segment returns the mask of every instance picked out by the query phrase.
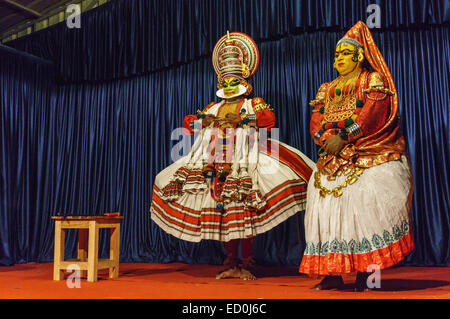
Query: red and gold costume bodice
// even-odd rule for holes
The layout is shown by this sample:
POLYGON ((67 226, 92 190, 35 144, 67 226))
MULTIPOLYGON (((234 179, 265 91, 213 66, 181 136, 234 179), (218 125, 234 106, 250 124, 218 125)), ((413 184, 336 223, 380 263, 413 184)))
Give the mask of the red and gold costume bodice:
POLYGON ((339 135, 347 128, 355 123, 360 128, 360 134, 356 136, 345 136, 348 143, 337 156, 322 153, 317 162, 318 170, 327 175, 340 174, 339 171, 348 171, 349 166, 354 167, 366 168, 393 160, 398 160, 405 151, 404 140, 398 128, 398 123, 394 123, 398 118, 392 119, 391 108, 391 99, 394 93, 387 88, 385 80, 378 72, 369 73, 367 70, 361 69, 357 77, 354 87, 345 86, 338 88, 339 78, 329 83, 322 84, 314 100, 310 104, 314 107, 310 125, 310 132, 314 138, 316 144, 323 146, 326 140, 334 135, 339 135), (384 127, 391 122, 392 129, 388 130, 384 127))

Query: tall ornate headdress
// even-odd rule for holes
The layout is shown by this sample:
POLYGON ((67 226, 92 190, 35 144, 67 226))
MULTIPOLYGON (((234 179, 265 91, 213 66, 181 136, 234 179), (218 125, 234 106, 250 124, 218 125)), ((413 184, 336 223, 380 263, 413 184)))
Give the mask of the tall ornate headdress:
POLYGON ((363 48, 364 57, 373 69, 381 75, 386 80, 387 88, 390 92, 390 115, 384 126, 376 133, 371 136, 364 137, 358 140, 356 145, 361 151, 370 153, 378 147, 381 142, 387 147, 400 152, 405 152, 404 147, 404 141, 399 126, 398 102, 397 93, 392 76, 382 55, 374 42, 369 29, 362 21, 358 21, 344 36, 338 43, 349 43, 354 45, 358 49, 363 48))
POLYGON ((223 80, 229 77, 234 77, 239 79, 241 83, 246 89, 245 94, 250 94, 252 90, 251 86, 247 81, 247 79, 254 75, 259 65, 259 52, 256 43, 246 34, 238 32, 227 32, 227 34, 221 37, 216 44, 213 50, 212 59, 213 66, 218 78, 218 89, 222 89, 222 84, 223 80))
MULTIPOLYGON (((374 70, 379 73, 387 80, 389 88, 393 93, 396 93, 394 82, 391 74, 384 59, 375 43, 374 42, 371 34, 369 29, 362 21, 358 21, 338 42, 337 45, 344 43, 352 44, 358 49, 362 48, 363 50, 364 57, 374 70)), ((396 95, 394 94, 395 99, 395 107, 397 107, 397 99, 396 95)))

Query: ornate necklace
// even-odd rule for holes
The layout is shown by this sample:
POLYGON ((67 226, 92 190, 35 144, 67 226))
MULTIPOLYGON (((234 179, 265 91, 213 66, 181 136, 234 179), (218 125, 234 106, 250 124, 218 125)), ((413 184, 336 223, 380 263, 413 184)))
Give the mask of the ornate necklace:
MULTIPOLYGON (((327 94, 325 105, 320 111, 324 116, 322 123, 322 129, 318 132, 321 137, 326 130, 334 129, 334 133, 344 138, 348 137, 345 129, 354 123, 359 113, 355 110, 363 108, 363 100, 357 100, 356 91, 356 84, 362 72, 362 68, 357 68, 348 74, 337 78, 330 83, 330 88, 327 94)), ((331 189, 324 187, 321 182, 321 175, 319 171, 314 174, 314 185, 320 192, 320 197, 325 197, 332 194, 335 198, 342 196, 344 188, 355 183, 360 175, 363 173, 364 169, 357 167, 345 167, 343 175, 347 175, 346 180, 340 185, 331 189)), ((328 176, 328 180, 334 180, 336 176, 328 176)))
POLYGON ((359 67, 348 74, 340 76, 331 82, 326 96, 325 105, 318 110, 324 115, 322 123, 322 129, 318 132, 319 138, 328 130, 333 129, 335 134, 339 134, 342 138, 346 139, 346 128, 354 123, 359 112, 356 110, 362 108, 364 104, 362 100, 357 100, 356 89, 356 84, 363 70, 359 67))

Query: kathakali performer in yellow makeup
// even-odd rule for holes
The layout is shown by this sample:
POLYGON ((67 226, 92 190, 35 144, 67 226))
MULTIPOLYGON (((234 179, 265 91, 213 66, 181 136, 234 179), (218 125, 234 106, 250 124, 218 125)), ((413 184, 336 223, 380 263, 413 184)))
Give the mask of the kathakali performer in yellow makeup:
POLYGON ((222 99, 219 103, 212 102, 196 115, 185 116, 183 127, 187 134, 196 136, 192 149, 189 155, 177 161, 158 174, 154 184, 151 211, 152 220, 169 234, 186 241, 198 242, 204 239, 215 240, 224 242, 227 255, 224 263, 225 269, 218 274, 217 278, 237 277, 246 280, 255 279, 252 254, 254 237, 271 229, 305 208, 307 182, 310 177, 314 163, 299 151, 283 143, 270 138, 265 139, 261 133, 264 129, 269 131, 275 127, 275 116, 271 108, 261 97, 245 98, 252 93, 252 87, 247 81, 256 71, 259 61, 259 53, 255 42, 247 35, 237 32, 225 34, 217 43, 213 51, 212 62, 218 77, 218 90, 216 94, 222 99), (242 259, 238 254, 240 242, 242 259))
POLYGON ((391 74, 366 25, 358 21, 337 44, 335 53, 334 66, 341 75, 330 82, 321 85, 315 99, 310 104, 314 107, 309 130, 316 144, 320 146, 319 158, 308 187, 305 219, 306 247, 300 267, 300 273, 325 276, 315 289, 330 289, 342 287, 343 282, 341 274, 356 273, 355 291, 367 290, 368 266, 382 269, 395 265, 406 257, 414 248, 410 217, 410 207, 412 192, 412 180, 403 137, 400 129, 397 94, 391 74))

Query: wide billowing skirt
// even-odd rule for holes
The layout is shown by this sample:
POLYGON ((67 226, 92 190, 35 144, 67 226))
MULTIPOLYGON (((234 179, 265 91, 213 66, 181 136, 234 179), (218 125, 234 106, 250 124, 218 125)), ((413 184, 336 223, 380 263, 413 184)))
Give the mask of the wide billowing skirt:
MULTIPOLYGON (((332 195, 321 197, 318 190, 314 185, 314 171, 307 189, 307 205, 305 215, 305 227, 306 247, 300 267, 300 272, 312 275, 330 275, 343 273, 362 272, 370 270, 387 268, 399 262, 407 256, 414 248, 410 217, 410 208, 412 192, 412 181, 409 167, 406 157, 398 161, 392 161, 366 169, 355 183, 344 188, 342 196, 337 198, 332 195)), ((338 176, 335 181, 329 181, 325 176, 321 176, 321 183, 328 189, 332 189, 345 181, 346 176, 338 176)))
MULTIPOLYGON (((293 215, 305 209, 306 199, 307 182, 315 165, 312 161, 298 150, 278 141, 270 140, 269 147, 261 147, 259 151, 259 158, 255 169, 249 172, 251 180, 257 180, 258 191, 252 193, 251 182, 247 190, 249 193, 245 200, 225 201, 222 208, 218 208, 217 202, 213 198, 207 181, 200 172, 191 171, 183 167, 184 159, 180 160, 167 167, 157 175, 153 189, 153 197, 150 210, 152 220, 166 232, 180 239, 197 243, 203 239, 221 241, 225 242, 234 239, 247 238, 266 232, 284 221, 293 215), (168 182, 181 172, 186 180, 183 190, 175 200, 168 200, 164 190, 168 190, 168 182)), ((238 192, 242 191, 245 180, 237 181, 238 192)))

